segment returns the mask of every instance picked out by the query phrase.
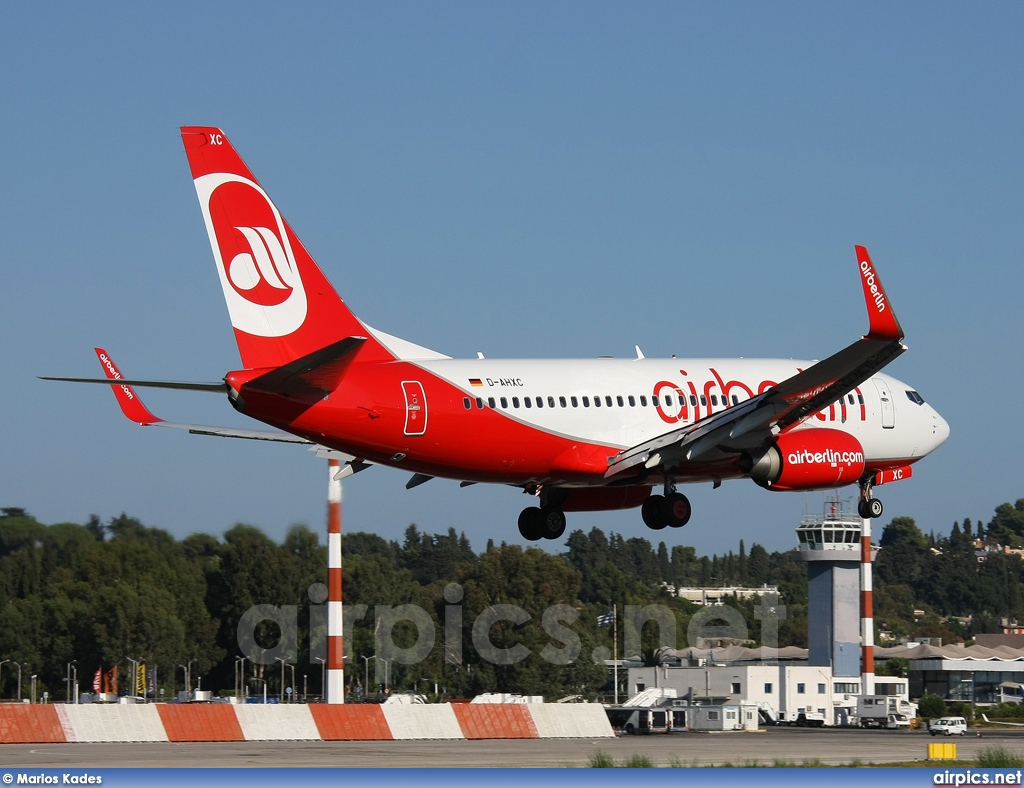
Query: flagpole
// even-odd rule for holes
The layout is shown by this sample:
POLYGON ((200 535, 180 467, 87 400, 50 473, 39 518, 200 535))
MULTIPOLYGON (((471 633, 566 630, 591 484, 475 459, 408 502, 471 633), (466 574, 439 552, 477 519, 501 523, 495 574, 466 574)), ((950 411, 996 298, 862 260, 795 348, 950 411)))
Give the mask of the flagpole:
POLYGON ((613 603, 613 665, 614 687, 614 704, 618 706, 618 670, 617 647, 617 605, 613 603))

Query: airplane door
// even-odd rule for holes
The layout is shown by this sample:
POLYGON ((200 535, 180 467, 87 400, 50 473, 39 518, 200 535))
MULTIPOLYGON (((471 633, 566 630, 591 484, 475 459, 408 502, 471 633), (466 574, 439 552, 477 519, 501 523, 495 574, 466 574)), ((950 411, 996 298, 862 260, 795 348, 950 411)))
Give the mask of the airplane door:
POLYGON ((402 385, 406 406, 406 415, 404 432, 405 436, 420 436, 425 434, 427 422, 427 404, 423 387, 419 381, 403 381, 402 385))
POLYGON ((882 427, 886 429, 894 429, 895 411, 894 406, 889 388, 886 382, 879 378, 874 378, 873 382, 878 392, 881 405, 882 427))

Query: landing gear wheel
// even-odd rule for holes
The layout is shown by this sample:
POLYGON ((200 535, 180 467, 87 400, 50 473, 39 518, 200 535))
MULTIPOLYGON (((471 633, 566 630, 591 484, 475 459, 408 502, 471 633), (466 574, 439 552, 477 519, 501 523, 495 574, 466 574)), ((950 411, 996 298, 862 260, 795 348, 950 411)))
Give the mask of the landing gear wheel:
POLYGON ((692 511, 690 503, 686 497, 680 493, 672 493, 666 496, 664 510, 665 516, 665 520, 669 526, 676 528, 682 527, 687 524, 691 516, 692 511))
POLYGON ((881 517, 884 509, 882 502, 876 498, 871 498, 860 501, 858 505, 858 514, 865 519, 873 519, 881 517))
POLYGON ((655 494, 648 497, 644 502, 641 509, 642 518, 645 524, 650 528, 656 530, 662 529, 667 526, 667 521, 664 515, 666 507, 666 498, 661 495, 655 494))
POLYGON ((528 541, 537 541, 544 536, 543 527, 540 509, 533 507, 529 507, 521 511, 518 520, 518 526, 521 536, 528 541))
POLYGON ((552 507, 544 507, 539 510, 540 533, 543 537, 549 539, 558 539, 564 533, 566 526, 566 518, 564 513, 559 509, 552 507))

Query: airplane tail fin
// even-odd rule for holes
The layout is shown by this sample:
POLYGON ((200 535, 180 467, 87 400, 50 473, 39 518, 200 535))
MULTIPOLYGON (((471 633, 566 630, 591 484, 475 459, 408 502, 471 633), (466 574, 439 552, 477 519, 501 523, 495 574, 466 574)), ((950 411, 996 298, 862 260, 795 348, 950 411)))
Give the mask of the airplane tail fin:
MULTIPOLYGON (((212 127, 182 126, 182 137, 243 365, 251 369, 280 367, 351 336, 371 336, 364 325, 349 310, 220 129, 212 127)), ((394 357, 372 337, 360 349, 361 353, 384 358, 394 357)))

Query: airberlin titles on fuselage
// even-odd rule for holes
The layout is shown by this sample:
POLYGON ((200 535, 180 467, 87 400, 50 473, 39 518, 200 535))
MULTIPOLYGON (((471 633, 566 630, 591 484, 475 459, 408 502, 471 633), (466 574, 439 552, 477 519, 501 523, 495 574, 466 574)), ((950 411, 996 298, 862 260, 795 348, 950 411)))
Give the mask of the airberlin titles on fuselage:
MULTIPOLYGON (((709 376, 703 381, 686 380, 677 382, 662 379, 651 386, 651 402, 662 421, 668 424, 695 421, 763 393, 778 385, 776 381, 763 380, 752 386, 738 380, 726 381, 715 367, 708 367, 709 376)), ((863 394, 858 386, 850 394, 818 412, 814 417, 820 421, 838 421, 844 423, 851 418, 864 422, 867 418, 863 394)), ((520 377, 508 377, 494 378, 470 378, 470 387, 509 388, 525 389, 529 385, 520 377)), ((584 407, 589 407, 589 397, 578 395, 584 407)), ((686 370, 680 369, 679 374, 685 378, 689 377, 686 370)), ((540 396, 548 396, 548 391, 537 391, 540 396)), ((646 404, 645 398, 641 398, 641 406, 646 404)), ((794 374, 803 371, 797 366, 794 374)), ((579 404, 573 397, 574 407, 579 404)))

